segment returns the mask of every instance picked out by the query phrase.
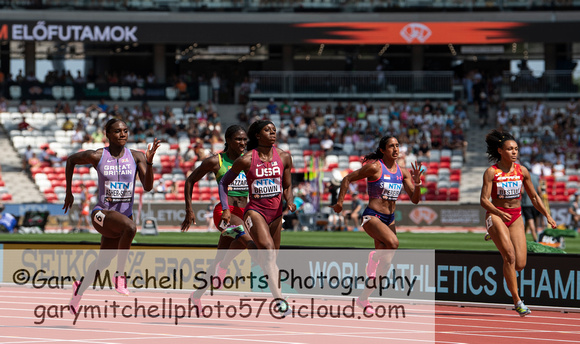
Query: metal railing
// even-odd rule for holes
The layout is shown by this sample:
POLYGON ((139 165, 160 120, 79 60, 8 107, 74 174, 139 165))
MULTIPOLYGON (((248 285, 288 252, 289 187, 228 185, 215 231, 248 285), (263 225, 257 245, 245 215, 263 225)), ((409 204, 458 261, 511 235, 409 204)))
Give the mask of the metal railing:
POLYGON ((293 71, 289 72, 271 71, 250 71, 249 75, 255 91, 249 96, 253 99, 275 97, 302 98, 356 98, 360 97, 381 99, 392 98, 423 98, 427 97, 440 98, 452 98, 453 75, 452 71, 385 71, 379 72, 365 71, 346 72, 342 71, 293 71))
POLYGON ((503 81, 501 90, 503 98, 534 98, 577 97, 579 94, 579 87, 580 79, 574 80, 573 71, 544 71, 541 76, 534 76, 531 71, 523 71, 516 74, 508 72, 504 72, 503 77, 503 81))

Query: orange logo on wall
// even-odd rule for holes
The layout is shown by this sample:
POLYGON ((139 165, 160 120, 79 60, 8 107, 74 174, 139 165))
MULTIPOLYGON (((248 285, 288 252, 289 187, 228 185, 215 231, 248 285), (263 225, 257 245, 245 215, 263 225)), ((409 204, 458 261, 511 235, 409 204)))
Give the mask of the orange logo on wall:
POLYGON ((432 209, 428 207, 418 206, 420 207, 416 207, 410 212, 409 216, 412 221, 416 224, 420 224, 423 220, 424 221, 429 225, 433 223, 437 218, 438 216, 436 212, 432 209))
POLYGON ((9 25, 5 24, 0 27, 0 40, 7 40, 9 39, 8 34, 8 26, 9 25))

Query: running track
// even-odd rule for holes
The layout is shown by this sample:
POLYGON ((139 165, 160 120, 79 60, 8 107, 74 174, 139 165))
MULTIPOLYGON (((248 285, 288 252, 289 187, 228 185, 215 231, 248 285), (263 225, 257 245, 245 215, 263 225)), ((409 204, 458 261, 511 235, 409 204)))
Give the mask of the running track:
MULTIPOLYGON (((97 344, 117 343, 121 344, 200 343, 275 343, 279 344, 302 343, 315 344, 330 343, 334 344, 413 343, 483 343, 487 344, 514 343, 580 343, 580 313, 566 313, 542 310, 532 306, 533 314, 522 319, 507 305, 502 308, 465 307, 422 304, 405 304, 406 317, 365 319, 358 307, 354 311, 354 318, 323 318, 315 316, 304 319, 294 316, 276 319, 264 312, 256 318, 254 314, 247 318, 236 316, 218 318, 215 313, 208 317, 177 319, 168 317, 170 298, 174 309, 176 305, 187 307, 189 295, 181 291, 173 292, 136 291, 129 297, 120 296, 109 290, 87 291, 80 305, 100 306, 103 311, 107 305, 117 302, 121 305, 133 305, 136 299, 144 308, 156 307, 159 316, 163 308, 166 317, 153 318, 146 316, 112 317, 112 308, 108 308, 107 317, 93 319, 80 317, 76 321, 66 308, 60 308, 68 303, 71 291, 70 286, 65 289, 46 289, 36 290, 29 287, 0 286, 0 343, 93 343, 97 344), (46 318, 42 324, 34 324, 42 320, 34 313, 52 305, 51 318, 46 318)), ((264 295, 235 295, 223 293, 212 296, 206 294, 202 300, 204 307, 215 310, 218 302, 231 310, 238 306, 242 297, 253 299, 264 295)), ((294 307, 307 307, 313 302, 319 305, 348 306, 353 299, 295 299, 291 296, 287 301, 294 307)), ((261 302, 251 299, 247 304, 256 310, 261 302)), ((383 305, 388 306, 385 299, 374 302, 375 306, 383 305)))

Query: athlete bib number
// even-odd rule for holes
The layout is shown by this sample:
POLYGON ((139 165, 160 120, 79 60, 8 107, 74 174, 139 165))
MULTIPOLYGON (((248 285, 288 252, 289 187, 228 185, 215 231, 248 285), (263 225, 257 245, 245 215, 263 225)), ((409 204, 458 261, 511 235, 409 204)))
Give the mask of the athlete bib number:
POLYGON ((105 181, 105 201, 113 203, 127 202, 131 202, 133 193, 133 184, 131 181, 130 183, 115 181, 105 181))
POLYGON ((383 188, 382 199, 392 201, 396 201, 398 198, 402 188, 402 183, 383 183, 382 188, 383 188))
POLYGON ((229 192, 230 191, 248 191, 248 188, 246 176, 244 172, 242 171, 236 178, 228 187, 229 192))
POLYGON ((519 198, 521 190, 522 183, 519 179, 515 181, 509 181, 497 182, 496 186, 497 190, 498 198, 503 199, 510 199, 519 198))
POLYGON ((253 181, 252 186, 252 197, 256 199, 267 198, 271 198, 275 197, 282 192, 281 183, 281 178, 265 178, 263 179, 258 179, 253 181))

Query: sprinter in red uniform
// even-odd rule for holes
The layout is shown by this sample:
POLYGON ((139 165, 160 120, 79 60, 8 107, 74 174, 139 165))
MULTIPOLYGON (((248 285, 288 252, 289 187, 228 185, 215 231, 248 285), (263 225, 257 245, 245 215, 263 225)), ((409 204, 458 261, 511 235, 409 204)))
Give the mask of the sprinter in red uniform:
POLYGON ((520 298, 518 292, 516 271, 520 271, 525 267, 527 258, 527 247, 523 221, 521 217, 521 188, 523 184, 535 208, 545 216, 549 224, 555 229, 556 223, 548 213, 541 198, 537 193, 531 180, 530 173, 526 168, 516 163, 518 156, 518 146, 513 135, 493 129, 486 137, 488 161, 496 163, 487 169, 484 174, 480 200, 480 204, 486 211, 485 222, 488 233, 503 257, 503 271, 507 286, 512 295, 516 311, 522 317, 531 313, 529 309, 520 298))

